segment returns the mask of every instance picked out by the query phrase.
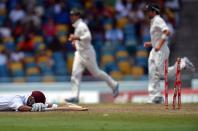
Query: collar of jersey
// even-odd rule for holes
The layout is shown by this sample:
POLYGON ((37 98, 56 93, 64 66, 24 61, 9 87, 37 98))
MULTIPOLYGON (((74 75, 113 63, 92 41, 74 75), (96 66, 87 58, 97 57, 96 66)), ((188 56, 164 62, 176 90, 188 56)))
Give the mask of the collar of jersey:
POLYGON ((155 15, 151 20, 151 22, 152 24, 154 20, 158 17, 159 17, 159 15, 155 15))
POLYGON ((74 21, 73 27, 77 27, 78 25, 82 20, 83 19, 78 19, 75 23, 74 21))

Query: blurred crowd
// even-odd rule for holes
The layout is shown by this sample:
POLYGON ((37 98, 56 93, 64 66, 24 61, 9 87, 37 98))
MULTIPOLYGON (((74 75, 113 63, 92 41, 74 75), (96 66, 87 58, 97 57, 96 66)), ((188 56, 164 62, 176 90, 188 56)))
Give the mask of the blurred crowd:
POLYGON ((70 9, 75 8, 83 9, 83 18, 88 25, 92 33, 92 42, 97 54, 97 59, 99 66, 117 80, 140 79, 147 79, 147 60, 149 51, 143 47, 143 41, 150 41, 149 26, 149 22, 145 12, 145 4, 148 2, 157 2, 160 6, 161 10, 161 14, 166 21, 171 31, 171 36, 170 38, 174 36, 175 29, 179 28, 180 22, 181 0, 108 0, 109 1, 101 0, 0 0, 0 75, 1 81, 9 81, 9 78, 17 78, 13 81, 47 81, 63 81, 66 79, 63 77, 71 75, 74 47, 67 41, 69 33, 74 32, 70 22, 69 13, 70 9))

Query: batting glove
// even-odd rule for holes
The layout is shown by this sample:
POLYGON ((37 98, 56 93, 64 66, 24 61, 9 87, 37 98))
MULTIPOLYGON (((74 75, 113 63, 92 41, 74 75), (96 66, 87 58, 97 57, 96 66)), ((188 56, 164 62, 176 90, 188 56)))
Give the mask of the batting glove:
POLYGON ((38 112, 42 111, 46 108, 45 104, 41 103, 34 103, 32 106, 31 112, 32 111, 33 112, 37 112, 38 110, 38 112))
POLYGON ((52 108, 54 108, 54 109, 58 107, 58 105, 56 104, 52 104, 52 108))

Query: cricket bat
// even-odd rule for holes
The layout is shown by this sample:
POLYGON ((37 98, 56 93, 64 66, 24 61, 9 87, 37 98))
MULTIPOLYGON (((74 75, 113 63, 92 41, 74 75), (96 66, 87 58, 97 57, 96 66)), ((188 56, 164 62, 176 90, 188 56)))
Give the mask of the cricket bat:
POLYGON ((88 108, 83 107, 75 104, 70 103, 66 103, 66 105, 61 106, 54 108, 45 108, 45 111, 88 111, 88 108))

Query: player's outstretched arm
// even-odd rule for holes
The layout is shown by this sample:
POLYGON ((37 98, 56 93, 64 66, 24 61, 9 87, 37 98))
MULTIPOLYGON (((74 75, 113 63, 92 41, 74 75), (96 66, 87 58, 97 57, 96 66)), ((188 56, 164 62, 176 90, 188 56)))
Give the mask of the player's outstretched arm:
POLYGON ((27 112, 29 111, 33 112, 37 112, 44 111, 44 110, 46 107, 46 105, 42 103, 34 103, 32 106, 31 108, 31 106, 23 105, 18 108, 18 111, 23 112, 27 112))
POLYGON ((19 107, 18 110, 18 111, 25 112, 31 111, 32 107, 25 105, 23 105, 19 107))

